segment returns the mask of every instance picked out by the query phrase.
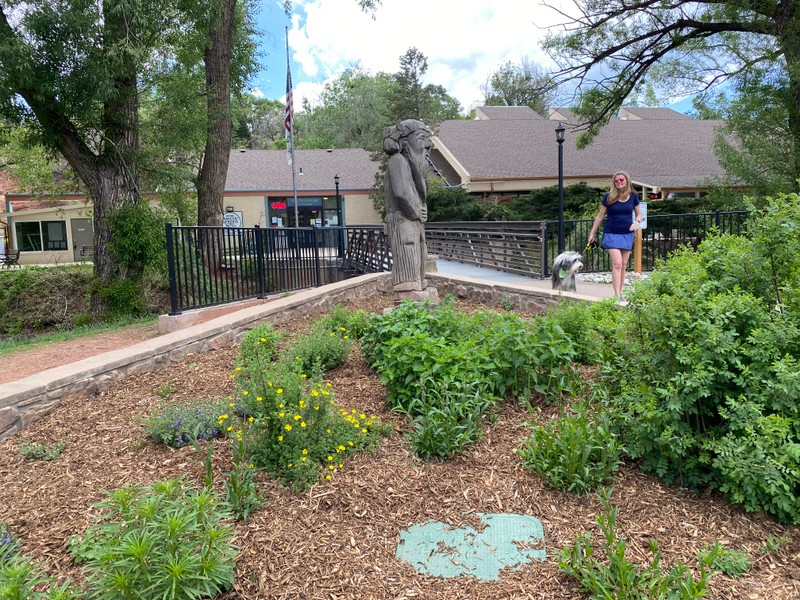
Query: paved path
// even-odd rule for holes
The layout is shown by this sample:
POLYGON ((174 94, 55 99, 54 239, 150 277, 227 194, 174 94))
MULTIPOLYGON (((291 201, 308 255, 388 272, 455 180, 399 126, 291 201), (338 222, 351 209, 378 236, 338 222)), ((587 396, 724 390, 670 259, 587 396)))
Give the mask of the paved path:
MULTIPOLYGON (((551 280, 534 278, 451 261, 439 258, 437 262, 438 272, 444 275, 448 275, 505 284, 528 289, 541 289, 552 290, 551 280)), ((601 298, 612 298, 614 294, 610 283, 594 283, 579 280, 576 285, 577 289, 576 293, 601 298)))

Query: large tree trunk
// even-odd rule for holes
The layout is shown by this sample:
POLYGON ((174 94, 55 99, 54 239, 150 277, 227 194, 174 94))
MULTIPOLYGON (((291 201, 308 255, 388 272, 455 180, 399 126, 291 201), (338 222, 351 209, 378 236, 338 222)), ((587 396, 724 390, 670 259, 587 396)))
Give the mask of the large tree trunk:
POLYGON ((198 225, 217 226, 222 224, 224 190, 229 161, 232 133, 230 90, 230 68, 234 18, 237 0, 223 0, 220 5, 220 13, 212 17, 212 25, 209 33, 210 43, 205 52, 207 107, 208 112, 206 145, 198 182, 198 225))
POLYGON ((776 36, 785 59, 789 82, 790 101, 787 106, 788 112, 788 122, 791 139, 786 142, 792 145, 792 168, 795 193, 800 191, 800 8, 795 1, 784 1, 778 3, 778 8, 773 15, 773 20, 775 24, 776 36))

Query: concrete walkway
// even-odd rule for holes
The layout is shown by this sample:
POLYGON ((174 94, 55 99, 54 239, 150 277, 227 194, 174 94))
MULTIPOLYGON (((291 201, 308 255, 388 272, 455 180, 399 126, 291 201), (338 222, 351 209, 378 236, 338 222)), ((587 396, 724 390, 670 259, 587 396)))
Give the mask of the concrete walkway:
MULTIPOLYGON (((551 279, 539 279, 456 262, 439 258, 437 262, 438 272, 443 275, 459 277, 466 277, 473 280, 484 281, 518 287, 524 289, 547 290, 552 291, 551 279)), ((577 289, 576 293, 597 298, 610 298, 614 296, 612 287, 610 283, 596 283, 579 280, 576 285, 577 289)))

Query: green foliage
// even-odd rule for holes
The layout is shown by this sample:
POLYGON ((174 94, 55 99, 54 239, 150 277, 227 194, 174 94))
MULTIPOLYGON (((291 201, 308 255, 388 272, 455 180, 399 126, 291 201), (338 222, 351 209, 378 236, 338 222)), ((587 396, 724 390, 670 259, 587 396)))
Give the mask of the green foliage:
POLYGON ((74 328, 77 318, 90 312, 89 301, 93 277, 91 265, 71 265, 60 267, 27 267, 23 269, 0 271, 0 335, 6 336, 19 335, 29 335, 46 330, 74 328))
POLYGON ((345 313, 338 311, 332 316, 324 317, 313 323, 309 333, 302 334, 282 348, 276 346, 276 338, 267 326, 248 332, 240 346, 237 366, 232 376, 238 387, 236 403, 231 402, 231 412, 219 415, 218 423, 222 428, 234 431, 234 415, 238 414, 246 418, 247 424, 234 432, 243 439, 254 466, 266 469, 283 484, 302 490, 317 482, 322 474, 328 480, 344 467, 344 457, 354 451, 372 448, 390 430, 374 416, 368 416, 352 408, 349 412, 336 406, 330 384, 322 382, 319 377, 325 368, 335 367, 350 351, 351 341, 339 323, 345 313))
POLYGON ((167 266, 167 258, 164 240, 166 216, 156 211, 146 202, 141 202, 135 205, 128 205, 114 212, 109 222, 110 234, 110 248, 125 270, 136 275, 133 279, 138 279, 144 271, 153 270, 166 274, 167 266))
POLYGON ((563 412, 543 426, 533 426, 531 436, 519 451, 525 467, 545 480, 551 487, 584 495, 611 482, 613 473, 621 463, 621 447, 616 436, 611 430, 608 414, 602 410, 592 415, 587 404, 578 404, 571 412, 563 412))
POLYGON ((6 523, 0 521, 0 564, 2 564, 11 557, 19 553, 21 548, 18 536, 12 531, 8 527, 6 523))
POLYGON ((730 577, 737 578, 748 572, 752 564, 747 551, 743 549, 737 550, 727 549, 723 548, 721 552, 717 555, 711 563, 711 568, 721 572, 730 577))
POLYGON ((232 447, 233 471, 227 473, 225 482, 226 500, 236 518, 244 522, 252 512, 263 506, 265 500, 259 495, 254 475, 254 464, 243 436, 237 435, 232 447))
POLYGON ((770 202, 748 226, 747 236, 711 236, 695 251, 683 249, 632 291, 630 310, 620 311, 618 334, 604 338, 604 366, 597 390, 606 398, 628 454, 669 483, 676 482, 695 489, 705 486, 722 491, 730 501, 743 504, 747 510, 765 510, 783 522, 800 523, 800 380, 797 357, 800 351, 800 199, 792 194, 770 202))
POLYGON ((3 547, 0 543, 0 597, 4 600, 77 600, 82 597, 73 589, 69 581, 58 585, 53 579, 45 576, 40 566, 29 557, 16 551, 11 554, 4 554, 3 547))
POLYGON ((776 537, 769 533, 766 540, 761 548, 761 553, 774 552, 779 551, 783 545, 788 544, 791 540, 791 536, 782 536, 776 537))
POLYGON ((604 510, 597 519, 603 538, 599 544, 604 556, 594 557, 598 551, 593 547, 590 533, 579 537, 571 546, 562 550, 559 562, 559 569, 579 582, 583 591, 598 599, 623 598, 633 600, 645 600, 676 599, 687 600, 704 597, 708 591, 708 584, 713 574, 711 563, 723 552, 718 543, 698 557, 699 578, 695 580, 692 573, 686 566, 679 562, 666 574, 661 565, 661 552, 656 541, 650 541, 651 563, 642 569, 626 557, 627 542, 618 536, 618 509, 610 503, 611 491, 606 489, 598 494, 604 510))
POLYGON ((113 318, 125 315, 141 315, 146 314, 146 309, 142 293, 141 281, 129 279, 113 279, 105 285, 97 284, 99 295, 103 300, 109 316, 113 318))
POLYGON ((572 364, 574 354, 572 345, 557 324, 543 319, 526 320, 515 314, 480 311, 468 315, 458 311, 452 298, 445 298, 438 306, 403 303, 386 315, 373 315, 360 340, 362 353, 386 386, 388 400, 393 409, 408 414, 414 421, 412 444, 422 457, 443 457, 459 451, 482 435, 482 423, 498 399, 509 395, 529 402, 535 392, 549 401, 577 388, 577 375, 572 364))
POLYGON ((97 523, 88 528, 84 537, 71 540, 71 549, 76 559, 86 564, 87 582, 94 598, 111 600, 120 598, 141 599, 162 598, 187 599, 216 596, 233 585, 236 550, 232 543, 233 529, 224 522, 230 516, 217 496, 208 488, 197 491, 180 478, 156 483, 146 487, 128 486, 106 494, 107 499, 96 505, 97 523))
POLYGON ((549 76, 544 74, 541 67, 526 57, 522 57, 521 64, 515 64, 509 61, 500 66, 489 78, 482 90, 485 97, 485 106, 527 106, 543 117, 548 118, 547 110, 554 98, 556 92, 549 84, 549 76))
POLYGON ((40 460, 51 461, 57 459, 62 453, 66 447, 65 443, 61 442, 56 444, 48 445, 41 444, 34 442, 23 442, 20 446, 20 452, 24 458, 32 460, 40 460))
POLYGON ((580 363, 589 365, 601 363, 603 357, 603 351, 606 346, 605 341, 617 336, 621 312, 615 309, 610 302, 576 302, 562 301, 557 305, 549 309, 542 319, 560 328, 571 342, 575 352, 575 360, 580 363))
MULTIPOLYGON (((428 190, 427 201, 430 222, 455 221, 527 221, 550 220, 558 218, 558 186, 552 186, 511 198, 508 202, 500 203, 492 199, 486 200, 470 195, 461 188, 434 188, 428 190)), ((580 184, 564 187, 564 209, 566 218, 579 218, 588 210, 595 212, 603 191, 580 184)))
POLYGON ((319 375, 343 363, 350 354, 352 347, 352 342, 345 327, 340 327, 333 331, 328 330, 324 322, 322 327, 318 326, 308 333, 298 335, 285 351, 284 361, 296 361, 297 367, 301 372, 311 375, 319 375))
POLYGON ((208 440, 223 436, 225 432, 219 425, 218 421, 220 415, 226 412, 229 407, 229 401, 216 399, 201 400, 197 399, 190 399, 184 402, 174 403, 161 403, 158 409, 153 410, 148 416, 142 419, 146 434, 156 442, 177 448, 190 444, 195 440, 208 440))
POLYGON ((434 382, 430 385, 423 386, 424 392, 420 398, 414 400, 408 410, 408 414, 413 417, 412 425, 411 444, 415 454, 425 460, 436 458, 444 459, 460 452, 465 448, 483 437, 484 421, 490 417, 490 411, 496 406, 496 399, 487 393, 485 383, 466 381, 452 381, 438 384, 434 382))

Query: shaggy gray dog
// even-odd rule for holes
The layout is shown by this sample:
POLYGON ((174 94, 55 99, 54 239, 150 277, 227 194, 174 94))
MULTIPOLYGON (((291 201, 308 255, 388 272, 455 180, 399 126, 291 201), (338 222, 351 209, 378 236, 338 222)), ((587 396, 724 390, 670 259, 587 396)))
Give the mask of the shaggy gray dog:
POLYGON ((552 288, 558 290, 569 291, 573 292, 576 291, 576 281, 575 276, 577 272, 581 270, 583 266, 581 253, 573 251, 567 251, 558 255, 554 261, 552 271, 552 288))

